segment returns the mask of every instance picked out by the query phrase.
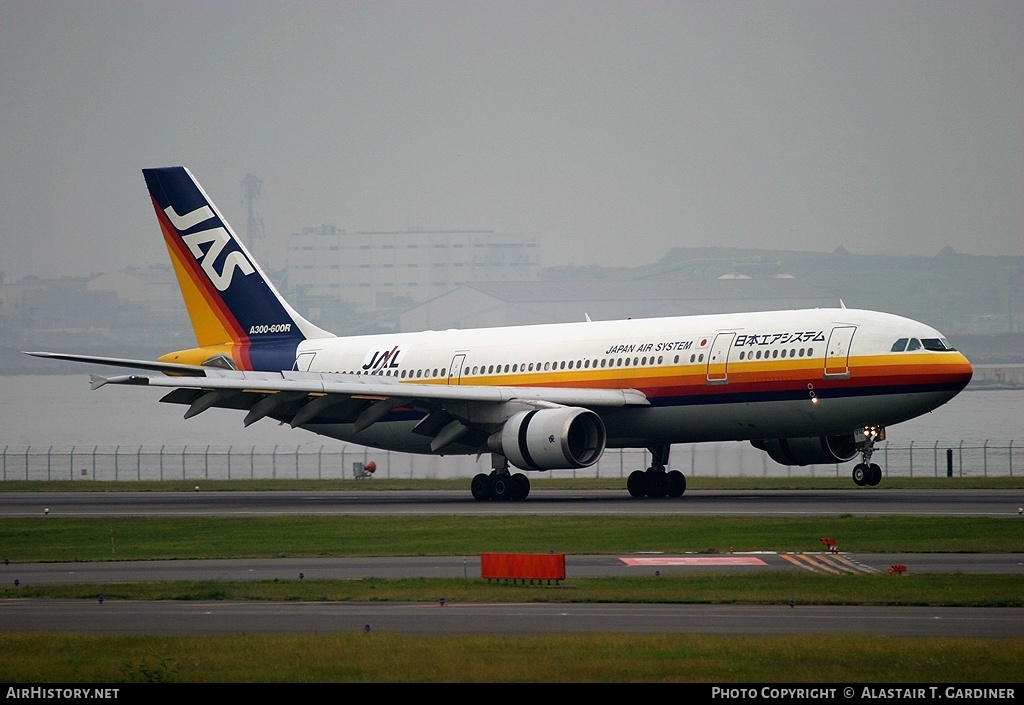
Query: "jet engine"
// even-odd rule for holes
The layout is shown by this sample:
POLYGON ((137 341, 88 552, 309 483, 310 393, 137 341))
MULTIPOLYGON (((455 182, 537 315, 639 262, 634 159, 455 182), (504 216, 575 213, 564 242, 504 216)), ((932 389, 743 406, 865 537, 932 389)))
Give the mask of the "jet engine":
POLYGON ((488 441, 490 449, 505 456, 514 466, 526 470, 570 469, 587 467, 597 462, 605 450, 606 434, 604 424, 598 415, 590 410, 574 407, 560 407, 519 412, 508 419, 500 431, 492 435, 488 441))
POLYGON ((752 440, 751 445, 766 452, 775 462, 785 465, 831 464, 849 461, 854 458, 858 451, 858 444, 855 437, 851 434, 842 436, 770 439, 764 440, 752 440))

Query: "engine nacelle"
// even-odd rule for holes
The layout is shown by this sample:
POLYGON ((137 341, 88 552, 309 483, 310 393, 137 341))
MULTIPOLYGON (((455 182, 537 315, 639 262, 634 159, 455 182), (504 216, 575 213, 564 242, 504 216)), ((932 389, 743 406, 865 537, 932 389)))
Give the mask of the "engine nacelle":
POLYGON ((858 451, 858 444, 852 434, 843 436, 772 439, 764 440, 752 440, 751 445, 765 451, 775 462, 785 465, 831 464, 849 461, 854 458, 858 451))
POLYGON ((516 467, 526 470, 570 469, 587 467, 598 461, 605 449, 606 435, 604 424, 598 415, 590 410, 574 407, 531 410, 517 413, 506 421, 501 430, 490 437, 488 443, 492 451, 502 454, 516 467))

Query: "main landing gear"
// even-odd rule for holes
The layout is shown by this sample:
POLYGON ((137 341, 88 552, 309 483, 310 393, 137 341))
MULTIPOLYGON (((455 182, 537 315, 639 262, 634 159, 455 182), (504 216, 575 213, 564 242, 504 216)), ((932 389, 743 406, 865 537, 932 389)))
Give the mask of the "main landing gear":
POLYGON ((492 458, 492 464, 494 468, 490 474, 482 473, 475 475, 471 483, 471 491, 474 498, 479 501, 491 500, 502 501, 526 499, 530 491, 530 482, 527 476, 521 473, 510 474, 507 458, 494 454, 492 458))
POLYGON ((684 494, 686 487, 686 480, 684 474, 676 470, 666 472, 670 450, 670 446, 666 445, 654 446, 648 448, 652 455, 652 466, 645 471, 632 471, 627 480, 627 487, 629 494, 633 497, 679 497, 684 494))
POLYGON ((865 439, 861 449, 862 461, 853 467, 852 478, 857 486, 877 486, 882 478, 882 471, 879 465, 870 462, 874 449, 874 441, 884 439, 884 430, 873 427, 865 430, 865 439))

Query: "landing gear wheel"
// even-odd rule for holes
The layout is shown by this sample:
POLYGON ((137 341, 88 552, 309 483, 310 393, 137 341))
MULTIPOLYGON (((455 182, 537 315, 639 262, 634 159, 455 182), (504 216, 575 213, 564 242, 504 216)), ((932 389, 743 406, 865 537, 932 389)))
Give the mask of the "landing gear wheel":
POLYGON ((666 473, 662 469, 650 468, 645 472, 647 483, 647 495, 653 498, 666 496, 668 482, 666 477, 666 473))
POLYGON ((497 501, 506 501, 513 498, 513 485, 512 476, 507 473, 500 473, 492 476, 490 491, 491 498, 497 501))
POLYGON ((530 491, 530 482, 528 477, 520 472, 511 476, 512 484, 512 494, 511 498, 514 500, 524 500, 528 495, 530 491))
POLYGON ((879 426, 870 426, 863 429, 864 441, 857 446, 861 454, 861 460, 853 469, 852 477, 857 486, 876 486, 882 481, 882 469, 876 464, 870 462, 874 451, 874 446, 877 441, 885 439, 884 427, 879 426))
POLYGON ((645 472, 637 470, 630 473, 627 480, 627 489, 630 495, 635 498, 639 498, 644 497, 647 493, 647 477, 645 472))
POLYGON ((490 491, 491 481, 487 474, 482 473, 475 475, 471 483, 471 491, 474 498, 479 501, 485 501, 490 499, 490 491))
POLYGON ((670 497, 679 497, 683 495, 686 489, 686 479, 682 472, 674 470, 667 473, 667 495, 670 497))

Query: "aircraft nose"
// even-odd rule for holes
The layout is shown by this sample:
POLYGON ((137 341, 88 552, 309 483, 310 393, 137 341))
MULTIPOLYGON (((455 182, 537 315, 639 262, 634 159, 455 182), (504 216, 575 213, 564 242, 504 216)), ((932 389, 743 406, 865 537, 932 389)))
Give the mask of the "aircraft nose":
POLYGON ((953 365, 952 376, 961 389, 967 386, 973 376, 973 369, 970 363, 962 353, 956 352, 957 358, 953 365))

